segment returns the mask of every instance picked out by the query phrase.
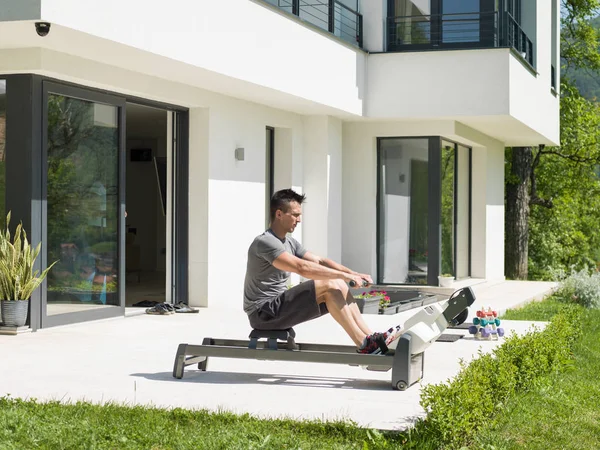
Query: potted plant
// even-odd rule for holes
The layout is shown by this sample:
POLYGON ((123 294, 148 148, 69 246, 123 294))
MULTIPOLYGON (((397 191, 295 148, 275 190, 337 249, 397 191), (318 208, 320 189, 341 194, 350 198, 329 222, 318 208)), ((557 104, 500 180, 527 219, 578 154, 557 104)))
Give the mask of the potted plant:
POLYGON ((9 228, 11 214, 8 212, 5 231, 0 232, 0 296, 1 318, 4 326, 19 327, 25 325, 27 317, 30 296, 40 285, 55 262, 39 274, 39 270, 33 271, 33 267, 40 251, 41 243, 34 248, 30 245, 21 224, 17 226, 12 243, 9 228))
POLYGON ((442 287, 448 287, 452 286, 454 280, 454 276, 453 275, 448 273, 441 274, 443 275, 438 276, 439 286, 442 287))
POLYGON ((390 302, 390 298, 385 291, 380 291, 372 290, 355 296, 355 298, 361 300, 363 305, 362 306, 361 312, 365 314, 378 314, 382 311, 388 306, 390 302))

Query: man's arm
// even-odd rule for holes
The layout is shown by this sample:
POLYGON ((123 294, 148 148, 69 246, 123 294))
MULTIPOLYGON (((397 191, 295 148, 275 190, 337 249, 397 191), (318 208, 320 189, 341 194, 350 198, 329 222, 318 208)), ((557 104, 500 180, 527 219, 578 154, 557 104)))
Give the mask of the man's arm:
POLYGON ((359 285, 362 283, 361 277, 353 272, 339 270, 322 265, 308 259, 306 259, 306 255, 301 259, 289 253, 284 252, 273 261, 273 265, 279 270, 296 273, 305 278, 316 280, 342 279, 347 282, 354 281, 359 285))
MULTIPOLYGON (((373 282, 370 275, 366 274, 362 274, 354 271, 330 259, 321 257, 312 253, 307 251, 303 257, 303 259, 307 260, 316 264, 333 269, 337 271, 358 276, 364 280, 368 280, 369 284, 373 284, 373 282)), ((358 284, 361 285, 362 283, 358 284)))

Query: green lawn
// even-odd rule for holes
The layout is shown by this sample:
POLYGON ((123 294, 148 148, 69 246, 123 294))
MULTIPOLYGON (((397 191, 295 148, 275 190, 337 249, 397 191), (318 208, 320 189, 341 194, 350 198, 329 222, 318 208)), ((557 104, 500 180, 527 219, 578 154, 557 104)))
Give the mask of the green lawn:
POLYGON ((499 318, 507 320, 519 320, 542 321, 549 321, 559 310, 563 303, 562 303, 553 297, 549 297, 543 301, 529 303, 523 307, 518 309, 510 309, 503 315, 499 318))
MULTIPOLYGON (((554 374, 528 393, 513 399, 506 405, 506 411, 499 415, 493 424, 483 430, 473 448, 518 449, 544 450, 553 449, 572 449, 583 450, 600 449, 600 355, 600 310, 588 310, 582 324, 584 332, 582 340, 575 345, 573 366, 566 372, 554 374)), ((556 301, 551 299, 543 302, 532 304, 521 310, 507 312, 504 319, 527 320, 549 320, 560 304, 556 301)))
POLYGON ((176 409, 169 411, 144 407, 100 406, 83 403, 68 405, 56 403, 40 403, 0 398, 0 449, 53 449, 214 449, 358 449, 399 448, 400 435, 385 436, 379 433, 340 423, 298 422, 287 420, 264 421, 255 419, 247 415, 239 416, 227 413, 214 413, 176 409))

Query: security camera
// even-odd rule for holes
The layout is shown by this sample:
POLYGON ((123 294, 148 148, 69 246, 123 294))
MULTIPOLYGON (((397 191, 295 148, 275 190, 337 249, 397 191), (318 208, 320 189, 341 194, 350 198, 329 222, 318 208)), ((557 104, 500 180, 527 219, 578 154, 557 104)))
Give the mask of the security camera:
POLYGON ((44 37, 48 35, 50 31, 51 24, 48 22, 36 22, 35 25, 36 31, 39 36, 44 37))

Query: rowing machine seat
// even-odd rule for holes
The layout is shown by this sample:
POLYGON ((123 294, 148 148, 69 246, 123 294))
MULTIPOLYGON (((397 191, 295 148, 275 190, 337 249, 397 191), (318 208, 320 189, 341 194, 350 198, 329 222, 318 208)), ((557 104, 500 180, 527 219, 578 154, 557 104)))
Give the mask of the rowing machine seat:
POLYGON ((250 340, 248 348, 253 349, 257 348, 258 339, 265 338, 268 340, 268 347, 273 350, 278 350, 277 340, 286 341, 288 345, 288 349, 295 349, 295 332, 292 327, 284 330, 267 330, 253 329, 249 336, 250 340))

